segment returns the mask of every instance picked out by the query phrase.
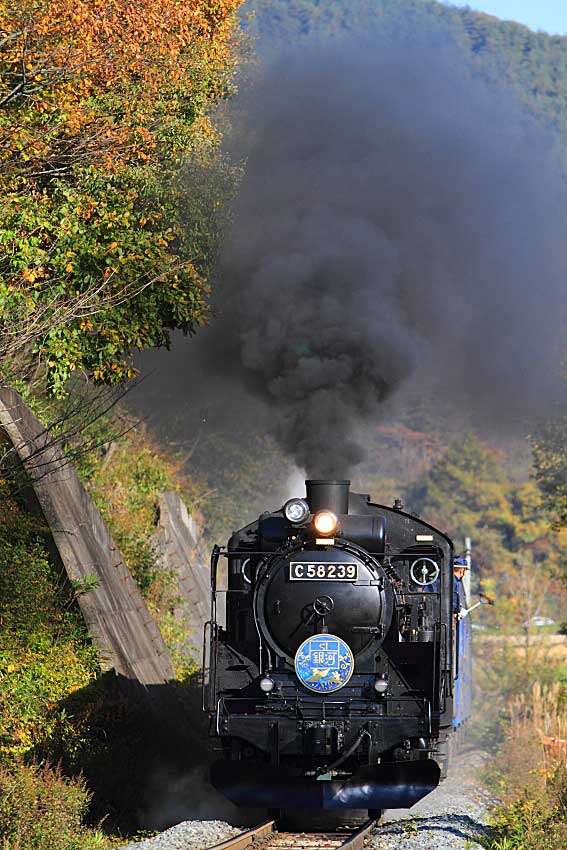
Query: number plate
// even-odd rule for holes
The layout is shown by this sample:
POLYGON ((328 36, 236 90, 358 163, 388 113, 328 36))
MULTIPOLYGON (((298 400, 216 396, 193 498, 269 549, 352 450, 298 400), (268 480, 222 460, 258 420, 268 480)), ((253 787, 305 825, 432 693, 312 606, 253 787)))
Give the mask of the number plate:
POLYGON ((354 563, 322 562, 305 562, 290 562, 290 571, 289 575, 291 580, 356 581, 358 578, 358 564, 354 563))

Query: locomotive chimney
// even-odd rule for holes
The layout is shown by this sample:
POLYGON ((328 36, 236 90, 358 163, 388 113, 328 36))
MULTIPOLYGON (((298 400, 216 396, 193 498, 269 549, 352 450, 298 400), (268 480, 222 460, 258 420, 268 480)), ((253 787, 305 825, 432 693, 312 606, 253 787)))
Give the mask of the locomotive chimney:
POLYGON ((315 513, 321 510, 327 510, 332 512, 338 516, 348 514, 350 480, 306 480, 306 496, 311 512, 315 513))

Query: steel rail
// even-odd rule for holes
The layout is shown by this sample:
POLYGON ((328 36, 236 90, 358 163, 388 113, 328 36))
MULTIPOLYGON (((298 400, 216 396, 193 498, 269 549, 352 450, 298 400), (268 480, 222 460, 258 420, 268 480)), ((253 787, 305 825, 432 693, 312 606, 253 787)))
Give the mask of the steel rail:
POLYGON ((378 822, 378 818, 371 818, 345 840, 341 846, 341 850, 362 850, 364 844, 367 837, 378 822))
POLYGON ((208 850, 242 850, 257 841, 265 838, 275 832, 276 828, 276 820, 269 820, 258 825, 222 842, 213 846, 208 850))
POLYGON ((296 832, 280 831, 275 820, 266 821, 233 837, 213 846, 208 850, 242 850, 255 844, 262 847, 262 850, 362 850, 365 841, 369 834, 377 823, 377 819, 370 819, 359 828, 346 834, 337 832, 296 832))

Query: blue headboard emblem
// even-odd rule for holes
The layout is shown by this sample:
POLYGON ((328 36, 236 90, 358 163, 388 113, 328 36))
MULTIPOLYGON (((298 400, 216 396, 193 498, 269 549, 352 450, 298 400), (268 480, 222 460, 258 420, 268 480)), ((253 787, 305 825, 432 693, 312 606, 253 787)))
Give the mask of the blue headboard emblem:
POLYGON ((330 693, 343 687, 350 679, 354 670, 354 656, 349 646, 340 638, 331 634, 317 634, 305 640, 298 649, 295 658, 295 669, 297 677, 306 688, 318 693, 330 693))

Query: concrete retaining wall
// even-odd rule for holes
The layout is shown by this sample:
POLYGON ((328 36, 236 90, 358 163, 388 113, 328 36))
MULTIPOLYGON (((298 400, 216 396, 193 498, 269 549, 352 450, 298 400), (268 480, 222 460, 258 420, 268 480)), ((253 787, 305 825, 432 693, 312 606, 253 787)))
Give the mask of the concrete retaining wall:
POLYGON ((62 451, 46 429, 13 389, 0 386, 0 426, 12 444, 25 472, 50 529, 61 560, 70 579, 75 582, 88 582, 94 573, 98 577, 95 588, 79 595, 77 599, 98 652, 103 671, 113 669, 122 677, 149 686, 165 684, 175 677, 170 654, 138 588, 110 534, 109 529, 62 451))
POLYGON ((185 649, 197 662, 201 659, 203 626, 210 616, 210 581, 209 556, 202 543, 200 529, 192 518, 178 493, 174 491, 168 491, 159 495, 159 514, 157 530, 152 541, 154 551, 159 559, 161 566, 175 575, 177 580, 180 602, 175 611, 175 616, 189 632, 185 649))

